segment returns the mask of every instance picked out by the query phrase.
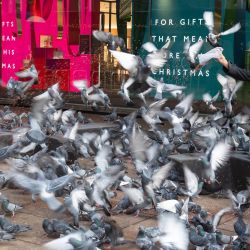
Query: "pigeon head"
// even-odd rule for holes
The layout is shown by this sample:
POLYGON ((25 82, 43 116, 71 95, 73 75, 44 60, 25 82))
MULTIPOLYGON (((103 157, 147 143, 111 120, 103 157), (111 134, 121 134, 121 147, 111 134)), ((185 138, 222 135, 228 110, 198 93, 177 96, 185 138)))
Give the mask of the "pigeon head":
POLYGON ((68 243, 72 245, 74 248, 75 249, 77 249, 81 247, 82 243, 83 242, 79 240, 74 238, 69 238, 68 243))
POLYGON ((208 215, 207 211, 203 210, 200 211, 200 215, 202 218, 206 218, 208 215))
POLYGON ((197 225, 197 227, 196 228, 199 234, 199 235, 204 236, 205 236, 205 232, 202 226, 203 225, 197 225))
POLYGON ((6 105, 3 107, 3 111, 6 112, 10 110, 10 107, 6 105))
POLYGON ((145 114, 147 110, 146 107, 143 106, 139 108, 137 112, 138 115, 142 115, 145 114))
POLYGON ((183 129, 189 131, 190 131, 191 127, 191 124, 189 120, 185 119, 182 124, 183 129))
POLYGON ((44 230, 47 234, 50 234, 54 232, 53 227, 53 225, 50 220, 46 218, 46 220, 45 218, 42 224, 42 226, 44 230))
POLYGON ((97 225, 100 226, 102 224, 103 220, 104 219, 102 214, 98 213, 96 213, 92 216, 91 217, 91 221, 97 225))
POLYGON ((143 169, 142 174, 142 178, 147 181, 150 181, 151 179, 151 174, 149 170, 147 169, 143 169))

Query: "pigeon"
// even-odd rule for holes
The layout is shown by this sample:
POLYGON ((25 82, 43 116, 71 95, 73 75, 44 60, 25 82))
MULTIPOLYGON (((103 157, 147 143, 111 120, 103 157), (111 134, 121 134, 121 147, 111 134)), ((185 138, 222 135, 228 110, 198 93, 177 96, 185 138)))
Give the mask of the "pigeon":
POLYGON ((92 195, 92 199, 94 200, 96 204, 100 205, 104 210, 105 213, 109 216, 110 216, 110 211, 111 207, 112 207, 108 198, 107 197, 107 188, 114 184, 120 177, 124 175, 124 167, 119 165, 117 166, 111 166, 101 173, 95 175, 94 186, 92 195))
POLYGON ((53 236, 57 236, 66 235, 71 233, 77 230, 75 229, 64 221, 62 220, 58 220, 56 219, 50 220, 46 218, 46 219, 43 220, 42 226, 44 230, 50 237, 53 236))
POLYGON ((190 65, 191 70, 192 69, 196 69, 197 65, 198 66, 196 61, 198 54, 200 51, 202 47, 204 42, 203 40, 199 40, 199 41, 195 43, 192 46, 190 42, 186 42, 184 45, 184 48, 183 53, 185 56, 190 65))
POLYGON ((75 178, 75 176, 73 175, 69 175, 60 177, 51 181, 47 180, 38 180, 40 179, 35 180, 28 177, 23 174, 19 173, 15 173, 12 177, 16 185, 25 189, 26 189, 31 192, 33 196, 39 194, 40 198, 47 203, 48 206, 51 210, 59 212, 64 210, 64 208, 62 204, 59 200, 55 198, 54 192, 62 188, 75 178))
POLYGON ((121 51, 125 52, 127 51, 125 42, 124 42, 123 38, 116 36, 114 36, 109 32, 94 30, 92 33, 95 38, 99 41, 104 43, 107 44, 108 48, 108 49, 116 51, 119 47, 121 51))
POLYGON ((161 121, 158 117, 158 113, 163 105, 166 103, 167 99, 164 99, 157 101, 153 103, 147 108, 143 106, 139 109, 139 115, 140 113, 142 117, 145 122, 150 126, 154 128, 156 124, 161 123, 161 121))
MULTIPOLYGON (((121 187, 121 189, 124 193, 129 199, 132 204, 133 208, 132 212, 136 212, 137 217, 141 208, 145 207, 146 201, 145 202, 143 191, 140 190, 136 188, 131 188, 121 187)), ((128 208, 127 211, 130 211, 128 208)))
POLYGON ((70 196, 69 197, 65 197, 64 204, 65 206, 72 215, 74 220, 74 224, 75 226, 79 226, 79 222, 80 206, 82 204, 83 211, 84 210, 88 212, 94 211, 95 209, 96 208, 92 207, 91 203, 84 189, 85 188, 76 187, 78 188, 76 188, 70 192, 70 196))
POLYGON ((29 116, 29 120, 31 128, 31 130, 30 130, 26 133, 26 137, 32 142, 38 144, 43 144, 45 142, 46 136, 41 129, 40 125, 39 124, 36 119, 31 116, 33 115, 29 116))
POLYGON ((234 229, 236 233, 239 237, 243 239, 245 237, 249 237, 250 235, 250 224, 246 225, 243 219, 243 215, 241 211, 239 211, 237 215, 238 215, 238 217, 235 223, 234 224, 234 229))
POLYGON ((149 237, 141 226, 140 225, 139 230, 137 234, 136 241, 136 245, 141 249, 154 249, 155 245, 155 244, 152 238, 149 237))
POLYGON ((73 83, 76 88, 81 91, 81 97, 84 103, 89 104, 87 103, 91 103, 93 109, 95 110, 98 108, 98 104, 102 104, 104 107, 106 109, 110 107, 110 100, 108 96, 103 90, 98 87, 100 87, 100 83, 99 83, 96 85, 89 87, 87 87, 87 84, 85 80, 78 80, 73 83))
POLYGON ((242 190, 237 193, 236 196, 234 195, 230 189, 228 189, 227 192, 228 196, 231 200, 233 205, 233 208, 237 210, 241 209, 241 206, 247 204, 249 201, 250 197, 250 193, 249 189, 245 190, 242 190))
POLYGON ((5 232, 7 231, 0 230, 0 241, 4 241, 14 239, 15 237, 15 235, 10 233, 5 232))
POLYGON ((56 83, 50 87, 43 93, 39 95, 34 97, 33 99, 35 102, 37 101, 46 100, 44 101, 54 100, 58 102, 58 103, 62 103, 63 102, 62 97, 59 91, 60 91, 59 84, 60 83, 56 83))
POLYGON ((231 207, 227 207, 225 208, 224 208, 219 211, 213 216, 212 221, 213 227, 213 231, 216 232, 217 230, 217 228, 221 219, 224 214, 232 211, 232 208, 231 207))
POLYGON ((3 217, 0 217, 0 229, 1 229, 8 233, 12 234, 16 234, 29 231, 30 229, 31 231, 31 227, 27 225, 12 224, 10 221, 3 217))
POLYGON ((183 165, 184 175, 185 180, 186 190, 180 189, 182 193, 191 197, 194 197, 198 195, 202 190, 202 189, 204 182, 199 180, 199 177, 193 172, 192 171, 188 166, 183 165))
POLYGON ((95 157, 94 158, 96 165, 96 170, 100 172, 102 172, 110 166, 111 160, 113 156, 112 148, 108 145, 103 145, 98 151, 95 157))
POLYGON ((125 196, 118 202, 114 208, 112 208, 112 213, 117 214, 124 212, 125 210, 129 208, 132 204, 128 196, 127 195, 123 195, 125 196))
POLYGON ((184 50, 183 52, 186 58, 190 65, 190 68, 193 70, 198 70, 202 67, 209 63, 210 60, 213 59, 217 59, 221 56, 223 49, 222 47, 218 47, 214 48, 203 54, 199 53, 204 42, 203 40, 200 40, 192 45, 191 46, 190 42, 186 42, 184 46, 184 50))
POLYGON ((118 117, 117 112, 117 108, 116 107, 112 109, 112 113, 108 115, 103 119, 106 121, 112 122, 116 120, 117 120, 118 117))
POLYGON ((170 123, 174 128, 174 133, 177 135, 179 135, 185 132, 184 127, 183 129, 182 122, 183 122, 186 115, 191 111, 192 107, 191 107, 193 100, 194 97, 193 94, 190 94, 184 98, 179 104, 177 104, 173 110, 170 110, 170 108, 166 107, 158 113, 160 119, 168 120, 170 123))
POLYGON ((6 88, 7 88, 7 92, 8 96, 13 97, 14 95, 15 94, 22 98, 24 97, 25 92, 27 92, 27 90, 31 88, 37 79, 35 78, 33 78, 27 81, 20 81, 14 80, 11 76, 7 83, 6 88))
POLYGON ((68 243, 69 244, 73 247, 73 249, 85 250, 90 249, 96 249, 96 245, 95 244, 91 239, 87 239, 79 240, 72 237, 73 238, 69 238, 68 243))
POLYGON ((0 199, 1 207, 4 212, 8 214, 10 213, 14 216, 16 211, 18 211, 24 208, 11 202, 5 197, 0 193, 0 199))
POLYGON ((218 47, 214 48, 203 54, 198 54, 197 58, 198 58, 199 63, 199 67, 202 67, 208 64, 211 59, 218 59, 221 55, 223 51, 223 48, 221 47, 218 47))
POLYGON ((170 199, 168 200, 162 201, 158 203, 157 204, 156 209, 157 207, 157 211, 162 212, 166 211, 169 212, 176 214, 179 213, 181 206, 179 201, 174 199, 170 199))
POLYGON ((38 77, 38 73, 36 68, 34 64, 33 64, 28 68, 23 70, 15 73, 16 76, 20 78, 30 78, 37 79, 38 77))
POLYGON ((146 58, 145 61, 147 65, 152 65, 151 68, 152 72, 155 73, 158 69, 158 64, 159 66, 162 62, 161 60, 165 58, 166 59, 168 59, 169 55, 169 50, 170 42, 169 40, 166 44, 161 47, 162 48, 158 50, 155 45, 151 42, 144 43, 142 46, 142 48, 149 52, 149 53, 146 58), (155 65, 157 66, 154 66, 155 65))
POLYGON ((152 79, 151 86, 152 86, 151 89, 155 89, 156 91, 156 93, 154 97, 157 100, 159 100, 163 99, 163 94, 164 92, 169 93, 174 97, 177 98, 182 95, 183 90, 187 88, 184 86, 177 85, 164 83, 163 78, 161 78, 160 81, 155 80, 153 81, 152 79))
POLYGON ((203 14, 203 18, 205 21, 205 25, 208 29, 209 30, 208 39, 209 43, 214 47, 219 47, 218 39, 222 36, 223 36, 227 35, 232 34, 240 30, 241 26, 240 23, 235 24, 234 26, 227 30, 216 34, 214 33, 218 33, 214 30, 214 16, 213 12, 209 11, 205 11, 203 14))
POLYGON ((220 92, 219 92, 213 97, 208 93, 203 94, 202 98, 203 100, 209 108, 210 110, 215 111, 218 109, 213 105, 213 101, 214 103, 218 98, 220 94, 220 92))
POLYGON ((158 218, 158 227, 160 231, 159 241, 162 247, 165 248, 175 249, 186 250, 188 249, 189 241, 188 231, 186 228, 184 223, 174 215, 172 214, 160 214, 158 218))
POLYGON ((206 151, 205 153, 199 160, 203 162, 208 179, 213 182, 215 181, 215 174, 216 170, 224 166, 228 161, 230 157, 231 147, 228 143, 223 141, 218 141, 220 142, 212 142, 210 146, 206 151))
MULTIPOLYGON (((123 232, 121 227, 119 226, 115 220, 110 218, 103 215, 99 215, 101 216, 94 216, 95 218, 95 223, 100 226, 98 227, 104 228, 105 232, 105 238, 112 246, 130 243, 130 241, 124 240, 123 236, 123 232)), ((93 216, 92 219, 93 221, 93 216)))
MULTIPOLYGON (((70 250, 75 249, 71 243, 75 244, 76 243, 72 240, 75 239, 79 241, 86 240, 86 238, 83 231, 81 230, 76 231, 78 232, 74 232, 67 235, 51 241, 43 245, 44 248, 50 250, 62 249, 66 250, 70 250), (69 241, 70 239, 70 243, 69 241)), ((92 249, 97 249, 94 247, 90 247, 91 250, 92 249)), ((82 249, 89 249, 89 248, 79 248, 82 249)))
POLYGON ((127 100, 130 101, 129 93, 128 89, 133 83, 137 82, 141 84, 146 83, 150 86, 152 79, 149 75, 153 72, 155 72, 159 69, 162 68, 167 61, 167 56, 165 50, 162 51, 158 53, 151 53, 147 56, 145 60, 146 64, 145 64, 140 56, 137 56, 132 54, 116 51, 110 50, 111 54, 115 57, 122 66, 124 68, 129 72, 129 76, 128 80, 124 83, 123 90, 127 100))
POLYGON ((225 111, 227 115, 231 115, 232 113, 233 108, 232 107, 232 101, 234 97, 234 96, 239 89, 240 88, 242 87, 243 83, 241 81, 237 83, 236 82, 234 79, 228 76, 222 76, 221 74, 217 74, 217 79, 221 85, 222 86, 222 90, 223 96, 225 103, 225 111))
POLYGON ((209 241, 207 238, 208 237, 204 237, 198 234, 196 230, 192 227, 191 226, 189 233, 189 237, 190 241, 194 246, 199 247, 206 247, 208 245, 209 241))

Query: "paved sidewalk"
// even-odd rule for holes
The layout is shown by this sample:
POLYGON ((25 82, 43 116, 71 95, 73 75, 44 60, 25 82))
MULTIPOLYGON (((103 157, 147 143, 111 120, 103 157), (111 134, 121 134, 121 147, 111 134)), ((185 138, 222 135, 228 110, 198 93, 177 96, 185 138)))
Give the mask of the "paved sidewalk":
MULTIPOLYGON (((38 199, 34 204, 31 199, 31 195, 19 189, 8 189, 6 188, 0 191, 8 197, 10 201, 20 204, 24 207, 21 211, 16 213, 14 217, 9 217, 10 220, 15 223, 27 224, 32 227, 32 231, 18 235, 15 240, 7 242, 0 242, 0 246, 1 250, 9 249, 10 250, 22 249, 29 250, 42 249, 42 245, 50 240, 44 232, 42 228, 42 222, 44 218, 53 219, 51 218, 63 219, 71 223, 72 219, 70 215, 66 213, 59 214, 51 211, 47 208, 46 204, 38 199)), ((156 214, 154 210, 147 210, 149 211, 144 211, 137 217, 130 215, 123 214, 112 216, 123 229, 125 239, 134 240, 137 234, 139 225, 141 225, 145 227, 157 225, 156 214)), ((230 205, 230 201, 227 199, 218 199, 207 196, 201 196, 195 199, 196 202, 213 214, 225 207, 230 205)), ((220 223, 219 229, 223 230, 227 235, 234 235, 233 224, 236 218, 232 213, 224 215, 220 223)), ((117 249, 137 249, 135 245, 118 246, 117 249)), ((122 194, 118 192, 118 196, 111 201, 114 206, 122 196, 122 194)), ((8 165, 0 164, 0 170, 4 170, 8 169, 8 165)), ((249 212, 245 212, 246 222, 248 222, 250 217, 249 212)), ((88 225, 88 222, 80 222, 84 225, 88 225)), ((130 174, 133 174, 133 169, 129 169, 130 174)))

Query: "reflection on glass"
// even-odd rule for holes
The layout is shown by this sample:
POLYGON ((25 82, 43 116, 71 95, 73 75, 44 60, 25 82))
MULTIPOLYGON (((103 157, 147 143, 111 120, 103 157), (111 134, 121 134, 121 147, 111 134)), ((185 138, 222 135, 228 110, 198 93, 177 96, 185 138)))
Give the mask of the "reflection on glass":
POLYGON ((40 47, 43 48, 51 48, 52 46, 52 36, 46 35, 41 35, 40 38, 40 47))

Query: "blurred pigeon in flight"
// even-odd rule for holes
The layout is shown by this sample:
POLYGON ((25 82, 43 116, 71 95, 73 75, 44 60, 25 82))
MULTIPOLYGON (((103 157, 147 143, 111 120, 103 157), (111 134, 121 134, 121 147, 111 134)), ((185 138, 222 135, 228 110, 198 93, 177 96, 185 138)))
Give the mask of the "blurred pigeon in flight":
POLYGON ((205 172, 208 177, 210 181, 215 182, 216 178, 215 173, 219 168, 221 168, 226 165, 226 164, 230 157, 231 151, 231 147, 227 142, 221 141, 215 142, 217 141, 212 141, 210 146, 207 149, 204 155, 200 157, 200 159, 203 163, 205 168, 205 172))
POLYGON ((35 101, 46 100, 50 101, 48 100, 53 100, 53 99, 60 103, 62 103, 63 102, 62 97, 60 93, 60 90, 59 83, 57 83, 55 84, 50 87, 43 93, 39 95, 34 97, 33 100, 35 101))
POLYGON ((201 40, 191 45, 191 43, 189 41, 184 44, 184 50, 183 52, 186 58, 190 65, 190 68, 193 70, 198 70, 202 67, 209 63, 210 60, 213 59, 217 59, 220 57, 223 50, 223 48, 219 47, 214 48, 203 54, 199 53, 204 42, 205 41, 201 40))
POLYGON ((17 72, 15 73, 17 77, 24 78, 32 78, 37 79, 38 77, 38 73, 36 68, 34 64, 32 64, 29 68, 25 69, 22 71, 17 72))
POLYGON ((218 33, 214 30, 214 16, 213 12, 207 11, 206 10, 203 14, 203 19, 205 20, 205 24, 209 31, 208 38, 209 43, 214 47, 219 47, 218 39, 219 37, 227 35, 232 34, 240 30, 241 26, 240 23, 235 24, 234 26, 227 30, 223 32, 216 34, 214 33, 218 33))
POLYGON ((181 86, 177 85, 164 83, 163 78, 161 78, 160 81, 155 80, 151 82, 151 86, 156 89, 155 99, 159 100, 164 98, 163 97, 162 95, 164 92, 169 93, 173 96, 176 97, 177 97, 181 95, 183 90, 187 88, 185 86, 181 86))
POLYGON ((215 111, 218 109, 213 105, 213 101, 214 103, 218 98, 220 94, 220 92, 219 92, 213 97, 208 93, 203 94, 202 99, 203 97, 203 101, 207 104, 205 105, 208 105, 209 109, 213 111, 215 111))
POLYGON ((195 69, 197 65, 196 60, 197 57, 203 45, 204 41, 202 40, 201 40, 191 45, 191 43, 190 42, 186 42, 184 45, 184 49, 183 52, 186 58, 190 65, 191 70, 192 69, 195 69))
POLYGON ((217 79, 221 85, 222 87, 222 91, 225 104, 225 111, 227 115, 231 115, 232 111, 232 101, 237 91, 242 87, 243 83, 243 82, 239 81, 241 82, 236 83, 235 79, 231 78, 232 77, 226 76, 226 77, 220 74, 217 74, 217 79))
POLYGON ((176 216, 170 213, 166 214, 161 214, 158 219, 158 227, 160 231, 159 241, 161 245, 164 249, 172 249, 187 250, 189 245, 189 239, 188 230, 187 230, 184 222, 176 217, 176 216))
POLYGON ((6 88, 7 88, 7 92, 8 96, 13 97, 15 93, 16 94, 22 98, 24 97, 24 93, 30 88, 31 88, 34 83, 36 80, 36 78, 32 78, 31 80, 25 81, 20 81, 14 80, 11 76, 9 80, 8 80, 6 88))
POLYGON ((186 115, 191 111, 192 107, 193 98, 194 98, 193 94, 190 94, 187 96, 177 105, 175 107, 172 111, 167 107, 164 108, 164 110, 158 112, 159 117, 162 119, 168 120, 174 128, 174 133, 178 135, 182 134, 185 131, 182 125, 182 123, 184 120, 186 115))
POLYGON ((132 54, 116 51, 110 51, 112 54, 118 61, 122 66, 124 68, 129 72, 129 77, 125 84, 124 85, 124 94, 127 98, 127 100, 130 100, 128 88, 134 83, 136 82, 141 83, 146 83, 150 86, 152 79, 150 76, 151 73, 154 72, 163 67, 166 62, 167 62, 168 56, 168 55, 164 48, 163 50, 158 50, 147 55, 145 59, 145 64, 143 61, 141 57, 132 54))
POLYGON ((93 32, 93 36, 99 41, 107 44, 109 50, 117 50, 118 46, 121 50, 121 51, 125 52, 127 51, 125 42, 124 42, 123 38, 116 36, 114 36, 109 32, 94 30, 93 32))

